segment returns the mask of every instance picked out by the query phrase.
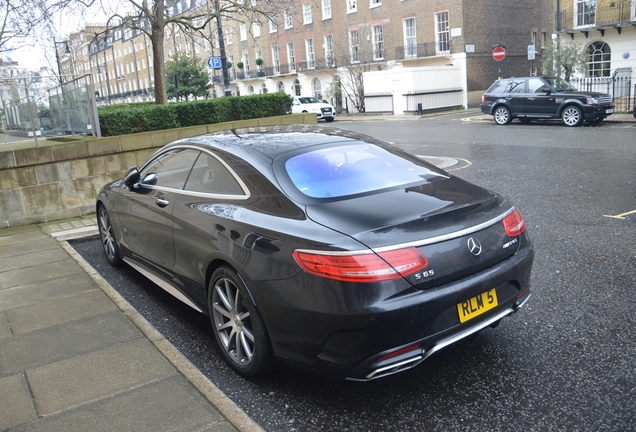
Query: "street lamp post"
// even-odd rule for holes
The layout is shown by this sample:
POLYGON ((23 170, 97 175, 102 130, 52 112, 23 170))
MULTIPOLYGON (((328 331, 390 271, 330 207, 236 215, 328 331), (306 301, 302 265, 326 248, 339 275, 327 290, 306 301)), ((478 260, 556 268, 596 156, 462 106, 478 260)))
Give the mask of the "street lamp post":
POLYGON ((223 34, 221 17, 219 5, 219 0, 214 0, 218 36, 219 40, 219 46, 221 61, 222 72, 224 85, 224 96, 231 96, 231 90, 230 86, 229 73, 227 67, 227 59, 225 49, 224 39, 223 34))

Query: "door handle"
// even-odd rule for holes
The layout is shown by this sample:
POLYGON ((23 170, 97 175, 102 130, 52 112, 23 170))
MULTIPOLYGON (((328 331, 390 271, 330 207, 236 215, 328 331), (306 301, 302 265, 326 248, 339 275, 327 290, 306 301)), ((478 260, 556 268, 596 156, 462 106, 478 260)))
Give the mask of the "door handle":
POLYGON ((161 198, 157 198, 156 201, 156 202, 158 206, 163 208, 167 206, 169 204, 169 200, 161 198))

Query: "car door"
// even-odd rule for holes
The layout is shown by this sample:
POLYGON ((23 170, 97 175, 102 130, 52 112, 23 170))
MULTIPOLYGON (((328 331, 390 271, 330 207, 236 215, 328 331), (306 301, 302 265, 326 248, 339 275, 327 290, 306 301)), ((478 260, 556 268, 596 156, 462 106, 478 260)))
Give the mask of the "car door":
POLYGON ((524 116, 526 111, 526 101, 527 97, 526 92, 526 80, 523 78, 510 78, 505 89, 505 97, 508 101, 509 107, 511 110, 512 117, 524 116))
POLYGON ((528 90, 526 108, 526 115, 529 117, 551 117, 556 116, 558 108, 554 96, 551 91, 551 87, 542 79, 538 77, 532 77, 528 79, 528 90))
POLYGON ((125 192, 123 197, 120 218, 122 229, 122 242, 135 259, 169 276, 174 264, 174 250, 172 234, 173 229, 172 214, 175 202, 183 187, 195 161, 199 154, 198 150, 183 148, 176 148, 157 155, 144 166, 140 173, 140 182, 133 188, 125 192))

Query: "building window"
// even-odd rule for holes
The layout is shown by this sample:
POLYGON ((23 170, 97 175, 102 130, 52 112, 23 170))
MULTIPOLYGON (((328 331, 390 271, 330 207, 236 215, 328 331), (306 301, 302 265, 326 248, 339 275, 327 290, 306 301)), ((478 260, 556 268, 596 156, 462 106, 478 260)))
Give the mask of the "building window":
POLYGON ((279 81, 277 85, 277 92, 284 93, 285 91, 283 82, 279 81))
POLYGON ((306 54, 307 68, 310 69, 315 69, 315 57, 314 42, 313 38, 305 39, 306 54))
POLYGON ((260 22, 256 21, 252 23, 253 33, 253 37, 255 38, 260 37, 261 33, 261 27, 260 22))
POLYGON ((293 27, 293 18, 292 14, 291 9, 285 9, 284 14, 284 29, 288 29, 293 27))
POLYGON ((317 78, 316 77, 313 81, 312 85, 313 89, 313 94, 316 99, 321 100, 322 100, 321 81, 317 78))
POLYGON ((373 60, 382 60, 384 57, 384 48, 383 29, 383 25, 376 25, 372 27, 373 49, 373 60))
POLYGON ((325 59, 328 67, 334 67, 336 63, 334 55, 334 49, 333 34, 329 34, 324 36, 325 59))
POLYGON ((273 16, 269 18, 269 32, 272 33, 277 32, 276 15, 273 15, 273 16))
POLYGON ((241 22, 240 25, 240 40, 242 41, 246 41, 247 39, 247 27, 246 23, 241 22))
POLYGON ((416 22, 414 17, 403 20, 404 44, 404 56, 407 58, 417 57, 417 51, 416 28, 416 22))
POLYGON ((307 2, 302 4, 303 16, 303 24, 311 24, 312 22, 312 9, 311 11, 312 4, 309 2, 307 2))
POLYGON ((331 4, 331 0, 322 0, 322 19, 329 19, 332 17, 331 4))
POLYGON ((376 7, 381 6, 382 2, 381 0, 370 0, 370 8, 372 8, 376 7))
POLYGON ((603 42, 595 42, 590 44, 587 50, 587 59, 588 77, 609 77, 611 68, 611 51, 609 45, 603 42))
POLYGON ((349 35, 350 59, 351 63, 360 63, 360 47, 359 32, 357 28, 353 30, 349 30, 349 35))
POLYGON ((347 8, 347 13, 352 13, 357 11, 357 0, 346 0, 347 8))
POLYGON ((450 43, 449 20, 449 13, 450 12, 446 11, 435 13, 435 27, 436 31, 435 35, 436 47, 436 54, 446 54, 450 53, 450 43))
POLYGON ((249 61, 249 56, 247 52, 243 52, 245 53, 242 53, 242 61, 244 65, 243 67, 246 74, 247 75, 248 75, 250 70, 249 61))
POLYGON ((227 44, 233 44, 233 28, 229 27, 227 27, 226 30, 226 36, 227 44))
POLYGON ((280 65, 279 48, 277 45, 273 45, 275 46, 272 46, 272 59, 273 63, 274 73, 279 74, 280 74, 280 65))
POLYGON ((575 26, 578 27, 591 26, 595 24, 596 0, 575 0, 575 11, 576 21, 575 26))
POLYGON ((292 42, 288 42, 287 45, 287 53, 289 65, 290 72, 295 72, 296 70, 296 63, 295 54, 294 43, 292 42))
MULTIPOLYGON (((255 58, 257 59, 261 59, 262 61, 262 52, 260 49, 256 49, 255 52, 255 58)), ((263 68, 262 63, 261 65, 257 65, 257 71, 262 71, 263 68)))

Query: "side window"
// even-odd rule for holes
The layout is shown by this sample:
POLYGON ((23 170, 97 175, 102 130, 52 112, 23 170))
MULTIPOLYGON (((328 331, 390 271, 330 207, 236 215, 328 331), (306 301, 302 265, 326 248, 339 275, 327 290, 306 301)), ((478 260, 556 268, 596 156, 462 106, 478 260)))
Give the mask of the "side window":
POLYGON ((187 191, 223 195, 239 195, 244 196, 245 192, 237 180, 227 167, 218 159, 210 154, 202 152, 200 156, 196 162, 185 188, 187 191))
POLYGON ((530 78, 528 81, 528 92, 531 93, 543 93, 549 91, 549 88, 544 81, 538 78, 530 78))
POLYGON ((508 93, 524 93, 525 91, 525 80, 521 79, 510 79, 507 86, 506 87, 505 92, 508 93))
POLYGON ((160 154, 145 167, 143 169, 140 174, 141 180, 141 185, 162 187, 176 189, 182 189, 195 161, 198 157, 199 151, 188 149, 174 149, 167 152, 160 154))
POLYGON ((491 86, 488 90, 487 93, 502 93, 504 92, 509 80, 499 80, 494 83, 491 86))

